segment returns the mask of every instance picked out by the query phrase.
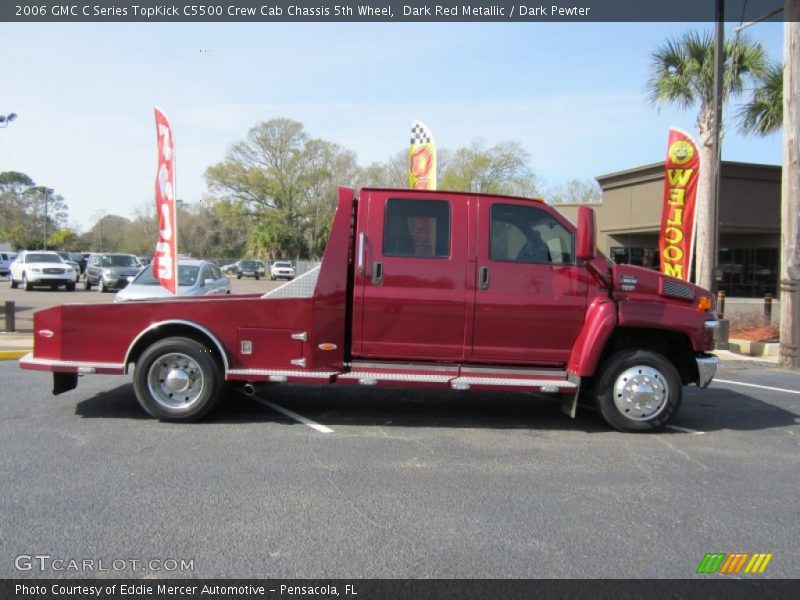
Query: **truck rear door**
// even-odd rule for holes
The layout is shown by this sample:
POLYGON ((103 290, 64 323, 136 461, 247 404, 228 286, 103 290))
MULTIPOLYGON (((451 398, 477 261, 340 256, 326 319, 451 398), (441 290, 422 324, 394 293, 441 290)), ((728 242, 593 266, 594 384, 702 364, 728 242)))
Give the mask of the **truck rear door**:
POLYGON ((353 352, 355 356, 393 359, 462 361, 465 353, 467 254, 469 235, 469 196, 431 192, 364 190, 359 200, 358 221, 356 225, 356 265, 353 312, 353 352))
POLYGON ((565 223, 551 214, 548 208, 535 202, 505 198, 479 197, 477 214, 477 283, 474 295, 474 328, 469 362, 490 362, 556 364, 567 362, 572 346, 583 324, 586 307, 589 280, 584 268, 575 265, 575 234, 565 223))

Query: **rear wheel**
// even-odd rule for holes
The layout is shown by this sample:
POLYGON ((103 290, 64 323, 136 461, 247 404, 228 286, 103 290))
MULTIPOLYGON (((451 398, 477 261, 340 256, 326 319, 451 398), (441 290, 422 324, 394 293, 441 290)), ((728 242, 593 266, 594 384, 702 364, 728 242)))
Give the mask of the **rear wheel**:
POLYGON ((625 432, 643 432, 656 430, 664 426, 679 409, 682 398, 682 385, 680 377, 674 366, 662 355, 654 352, 641 350, 623 350, 609 357, 598 371, 599 375, 595 381, 594 392, 595 400, 603 417, 612 427, 625 432))
POLYGON ((194 421, 206 415, 221 399, 224 389, 224 377, 222 368, 216 352, 190 338, 172 337, 155 343, 146 349, 137 362, 134 374, 134 386, 137 398, 144 409, 151 415, 159 419, 177 421, 194 421))

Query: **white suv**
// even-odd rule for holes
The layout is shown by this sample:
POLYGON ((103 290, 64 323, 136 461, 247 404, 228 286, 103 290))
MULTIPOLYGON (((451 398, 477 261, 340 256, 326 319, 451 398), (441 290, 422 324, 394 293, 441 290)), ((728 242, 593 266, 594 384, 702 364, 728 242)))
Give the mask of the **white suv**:
POLYGON ((295 276, 295 270, 291 262, 276 261, 278 262, 273 262, 270 268, 270 279, 274 281, 275 280, 281 278, 289 280, 293 279, 295 276))
POLYGON ((78 275, 75 269, 64 261, 56 252, 38 251, 23 251, 10 266, 10 282, 11 288, 17 288, 21 282, 26 292, 36 286, 49 286, 54 290, 63 284, 68 291, 74 291, 78 275))

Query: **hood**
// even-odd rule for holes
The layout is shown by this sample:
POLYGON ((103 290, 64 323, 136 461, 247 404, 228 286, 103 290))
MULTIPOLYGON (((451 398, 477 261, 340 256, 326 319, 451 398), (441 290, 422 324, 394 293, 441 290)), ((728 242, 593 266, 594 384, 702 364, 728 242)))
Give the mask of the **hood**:
MULTIPOLYGON (((115 294, 114 302, 119 302, 137 300, 147 300, 171 298, 172 294, 162 286, 158 285, 142 285, 130 284, 115 294)), ((178 286, 178 296, 187 296, 198 295, 198 289, 191 286, 178 286)))
POLYGON ((614 265, 612 270, 613 282, 613 290, 615 295, 641 299, 645 297, 657 297, 695 303, 702 297, 706 297, 712 300, 713 307, 713 298, 710 292, 694 284, 659 272, 654 270, 632 265, 621 264, 614 265))

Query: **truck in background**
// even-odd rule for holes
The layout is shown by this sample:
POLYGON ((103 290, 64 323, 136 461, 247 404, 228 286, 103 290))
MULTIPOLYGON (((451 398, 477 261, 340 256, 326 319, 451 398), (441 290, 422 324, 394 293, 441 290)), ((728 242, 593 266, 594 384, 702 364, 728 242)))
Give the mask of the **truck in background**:
POLYGON ((613 264, 596 251, 594 212, 582 206, 576 226, 544 202, 523 198, 456 192, 342 188, 321 266, 267 293, 101 305, 68 304, 39 311, 34 316, 34 351, 21 359, 21 368, 53 372, 53 394, 76 388, 79 374, 126 374, 134 364, 133 382, 138 401, 150 415, 164 420, 189 421, 204 417, 224 396, 225 382, 235 382, 249 392, 287 382, 344 385, 440 388, 444 390, 523 391, 560 397, 564 411, 574 418, 579 398, 593 401, 608 424, 622 431, 650 431, 664 426, 680 408, 683 385, 707 386, 716 372, 717 358, 713 354, 713 329, 718 326, 711 293, 686 282, 635 266, 613 264), (80 325, 89 319, 94 324, 90 332, 80 325))

